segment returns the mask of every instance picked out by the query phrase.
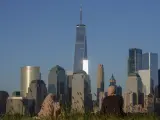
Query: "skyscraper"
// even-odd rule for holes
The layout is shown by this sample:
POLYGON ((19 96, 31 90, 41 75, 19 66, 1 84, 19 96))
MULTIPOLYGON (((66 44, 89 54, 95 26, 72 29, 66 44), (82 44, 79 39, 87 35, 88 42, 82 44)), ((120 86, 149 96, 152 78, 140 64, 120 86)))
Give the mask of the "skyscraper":
POLYGON ((144 95, 155 94, 156 92, 156 87, 158 87, 158 54, 156 53, 152 53, 148 52, 150 53, 144 53, 142 56, 142 69, 144 70, 139 70, 139 74, 142 80, 143 86, 143 92, 146 94, 144 95))
POLYGON ((40 67, 36 66, 24 66, 26 67, 22 67, 21 70, 21 93, 22 97, 26 97, 27 92, 28 94, 28 89, 31 82, 31 81, 36 80, 42 79, 39 77, 41 77, 40 74, 40 67))
POLYGON ((73 111, 74 109, 80 112, 89 111, 92 109, 92 102, 90 96, 89 80, 88 82, 89 78, 86 72, 84 71, 78 71, 80 72, 73 73, 72 86, 72 107, 73 111))
POLYGON ((99 93, 102 92, 104 92, 104 68, 102 64, 100 64, 98 65, 97 78, 97 103, 99 98, 99 93))
POLYGON ((128 67, 128 75, 132 75, 136 73, 137 73, 137 71, 142 69, 142 50, 137 48, 132 48, 128 50, 130 51, 129 52, 128 67))
POLYGON ((75 72, 85 69, 84 71, 88 74, 86 70, 88 70, 88 66, 87 53, 87 47, 86 32, 86 25, 82 24, 82 5, 80 8, 80 22, 76 27, 76 38, 75 49, 74 60, 74 64, 73 71, 75 72), (85 66, 83 65, 84 63, 85 65, 85 66), (87 63, 87 67, 86 65, 87 63))
POLYGON ((66 74, 64 68, 60 67, 62 66, 56 65, 55 67, 51 68, 51 69, 48 76, 48 93, 51 93, 56 95, 58 101, 61 100, 64 102, 66 101, 65 97, 67 93, 67 85, 66 74))
POLYGON ((67 96, 68 102, 66 102, 70 105, 72 101, 72 84, 73 72, 69 71, 66 71, 67 81, 67 90, 68 88, 67 92, 68 90, 67 96))
POLYGON ((47 90, 46 85, 43 80, 33 80, 30 84, 29 88, 27 89, 29 90, 27 94, 27 98, 30 99, 34 99, 35 101, 35 106, 34 113, 36 113, 36 114, 40 111, 41 107, 42 104, 44 100, 47 95, 47 90))

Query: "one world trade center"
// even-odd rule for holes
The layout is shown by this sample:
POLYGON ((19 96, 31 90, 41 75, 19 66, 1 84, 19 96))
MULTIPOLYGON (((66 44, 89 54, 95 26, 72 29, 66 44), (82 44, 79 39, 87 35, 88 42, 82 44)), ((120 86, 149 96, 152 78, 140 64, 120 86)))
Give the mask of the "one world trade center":
POLYGON ((84 70, 88 75, 88 64, 87 51, 87 47, 86 32, 86 24, 85 26, 82 22, 82 5, 80 8, 80 22, 77 26, 76 24, 76 40, 75 47, 74 60, 74 64, 73 71, 76 72, 82 70, 84 70))

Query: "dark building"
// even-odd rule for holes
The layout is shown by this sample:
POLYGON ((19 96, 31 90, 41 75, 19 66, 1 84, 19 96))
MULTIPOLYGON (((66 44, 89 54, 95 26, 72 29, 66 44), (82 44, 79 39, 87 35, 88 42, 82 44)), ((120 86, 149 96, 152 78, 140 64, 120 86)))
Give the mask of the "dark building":
POLYGON ((117 86, 116 90, 116 94, 122 96, 122 87, 121 86, 117 86))
POLYGON ((160 69, 158 69, 158 80, 157 93, 157 97, 160 98, 160 69))
POLYGON ((51 93, 56 95, 57 99, 57 101, 65 102, 66 100, 66 96, 68 92, 67 91, 67 85, 66 74, 64 68, 63 68, 58 65, 57 65, 51 69, 48 76, 48 93, 51 93))
POLYGON ((75 47, 74 60, 74 64, 73 71, 76 72, 82 70, 83 70, 83 60, 86 59, 87 59, 87 46, 86 31, 86 25, 82 24, 82 6, 80 9, 80 25, 79 23, 76 27, 76 40, 75 47))
POLYGON ((67 87, 68 91, 67 89, 68 93, 67 94, 68 98, 67 96, 68 102, 67 100, 68 105, 71 105, 72 101, 72 84, 73 72, 71 72, 69 73, 68 71, 67 76, 67 87))
POLYGON ((139 95, 138 98, 138 104, 142 104, 140 105, 144 106, 144 96, 145 98, 144 93, 139 92, 138 95, 139 95))
POLYGON ((129 50, 128 66, 128 75, 132 75, 136 73, 137 73, 137 71, 142 69, 142 50, 137 48, 132 48, 130 49, 129 50))
POLYGON ((0 114, 5 114, 6 112, 6 107, 7 99, 9 96, 9 94, 5 91, 0 91, 0 114))
POLYGON ((46 85, 43 80, 33 80, 30 84, 29 88, 28 89, 27 98, 30 99, 34 99, 35 101, 35 114, 36 114, 40 111, 41 107, 42 104, 47 95, 47 90, 46 85))

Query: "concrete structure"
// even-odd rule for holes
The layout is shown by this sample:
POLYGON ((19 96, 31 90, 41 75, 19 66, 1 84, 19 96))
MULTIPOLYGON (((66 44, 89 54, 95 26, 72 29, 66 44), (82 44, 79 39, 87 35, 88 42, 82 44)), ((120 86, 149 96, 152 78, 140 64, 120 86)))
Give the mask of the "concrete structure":
POLYGON ((87 89, 90 87, 88 87, 89 85, 88 80, 88 76, 84 71, 80 71, 78 72, 77 72, 73 74, 72 85, 72 108, 73 110, 77 110, 77 112, 81 112, 90 111, 92 108, 92 100, 90 98, 90 89, 87 89))
POLYGON ((138 99, 139 93, 142 93, 142 85, 143 87, 142 82, 140 76, 137 74, 133 74, 132 76, 128 76, 128 80, 126 82, 126 92, 130 92, 130 91, 136 94, 137 103, 138 105, 138 99))
POLYGON ((42 104, 47 95, 47 90, 46 85, 43 80, 33 80, 30 84, 29 88, 28 89, 27 98, 30 99, 34 99, 35 101, 35 109, 34 110, 36 114, 40 111, 41 107, 42 104))
POLYGON ((104 92, 104 68, 102 64, 100 64, 98 65, 97 76, 97 102, 99 102, 99 94, 100 92, 104 92))
POLYGON ((61 101, 64 102, 66 101, 66 96, 68 92, 67 89, 67 81, 66 74, 64 68, 60 67, 62 66, 57 65, 51 69, 48 76, 48 93, 52 93, 56 95, 57 97, 57 101, 63 100, 61 101))
POLYGON ((153 90, 154 85, 153 87, 153 81, 151 77, 151 71, 149 70, 139 70, 138 72, 141 78, 143 87, 142 90, 142 92, 146 95, 153 94, 154 92, 154 88, 153 90))
MULTIPOLYGON (((158 85, 158 54, 156 53, 152 53, 148 52, 150 53, 144 53, 142 57, 142 61, 143 65, 142 63, 143 70, 149 70, 149 76, 151 77, 148 77, 152 80, 150 80, 151 82, 150 83, 152 87, 153 85, 153 93, 158 85)), ((148 83, 146 84, 148 85, 148 83)), ((150 86, 146 86, 148 87, 150 86)))
POLYGON ((83 66, 86 62, 87 64, 88 59, 87 52, 87 45, 86 30, 86 25, 82 24, 82 7, 81 5, 80 12, 80 22, 76 27, 76 40, 75 47, 74 60, 74 64, 73 71, 76 72, 82 70, 83 70, 83 69, 88 71, 89 70, 85 68, 87 68, 85 64, 85 66, 84 68, 83 66), (85 63, 84 62, 85 59, 85 63))
POLYGON ((0 115, 3 114, 7 113, 6 112, 6 106, 7 100, 9 96, 9 94, 5 91, 0 91, 0 115))
POLYGON ((39 79, 37 80, 41 79, 40 76, 41 76, 40 73, 40 67, 34 66, 24 66, 26 67, 22 67, 21 70, 21 96, 26 97, 26 95, 28 92, 28 88, 32 80, 36 80, 39 79))
POLYGON ((142 69, 142 50, 137 48, 132 48, 130 49, 129 50, 128 66, 128 75, 133 75, 131 74, 137 73, 137 71, 142 69))
POLYGON ((21 97, 9 97, 7 100, 6 113, 9 114, 14 114, 29 115, 34 114, 34 110, 33 112, 34 108, 34 100, 32 99, 28 99, 21 97))

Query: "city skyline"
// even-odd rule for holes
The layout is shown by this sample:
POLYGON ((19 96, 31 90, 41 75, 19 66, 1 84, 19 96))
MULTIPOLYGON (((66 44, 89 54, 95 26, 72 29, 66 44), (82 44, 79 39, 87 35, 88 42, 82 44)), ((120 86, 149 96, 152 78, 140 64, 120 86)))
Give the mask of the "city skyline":
MULTIPOLYGON (((1 89, 11 92, 19 89, 20 73, 20 67, 26 65, 41 66, 42 78, 47 85, 47 76, 51 67, 57 65, 63 66, 67 70, 72 70, 73 66, 74 45, 75 39, 75 26, 79 18, 78 15, 79 2, 74 1, 72 5, 67 2, 49 2, 35 1, 17 2, 15 1, 10 3, 5 1, 1 3, 0 11, 2 11, 2 19, 0 21, 0 33, 2 33, 0 37, 1 41, 0 49, 1 57, 0 81, 2 84, 1 89), (10 81, 14 81, 12 86, 7 85, 10 81), (71 17, 66 17, 67 14, 71 17)), ((91 7, 88 1, 83 3, 84 9, 85 24, 87 25, 87 31, 88 49, 90 64, 89 68, 91 71, 92 89, 96 92, 96 70, 98 64, 104 64, 105 68, 105 86, 108 86, 108 80, 113 72, 119 83, 124 88, 127 77, 126 73, 127 69, 127 61, 128 49, 134 47, 142 49, 144 52, 149 51, 156 53, 159 51, 158 41, 160 37, 158 31, 160 26, 159 22, 160 18, 156 12, 160 10, 159 6, 160 2, 146 2, 144 3, 139 1, 130 2, 116 1, 116 3, 112 1, 107 1, 97 4, 93 2, 91 7), (151 43, 154 47, 150 47, 151 43), (106 12, 104 16, 103 12, 106 12)))

